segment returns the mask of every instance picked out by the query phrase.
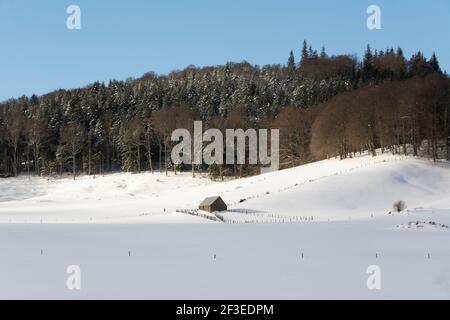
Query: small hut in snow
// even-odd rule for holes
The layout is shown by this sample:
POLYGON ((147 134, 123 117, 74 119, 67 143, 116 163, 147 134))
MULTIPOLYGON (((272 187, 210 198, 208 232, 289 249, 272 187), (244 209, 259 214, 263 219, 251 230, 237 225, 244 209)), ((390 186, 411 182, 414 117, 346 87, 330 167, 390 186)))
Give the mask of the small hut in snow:
POLYGON ((200 203, 199 208, 201 210, 206 211, 211 213, 217 211, 223 211, 227 210, 227 206, 226 205, 220 196, 215 196, 211 197, 206 198, 200 203))

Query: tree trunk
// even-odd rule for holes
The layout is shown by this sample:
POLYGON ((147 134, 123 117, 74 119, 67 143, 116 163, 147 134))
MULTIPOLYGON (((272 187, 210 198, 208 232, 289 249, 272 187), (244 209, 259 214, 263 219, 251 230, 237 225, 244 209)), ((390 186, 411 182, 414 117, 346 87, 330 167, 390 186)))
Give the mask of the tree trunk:
POLYGON ((14 146, 13 163, 14 175, 16 178, 18 173, 17 166, 17 146, 14 146))
POLYGON ((137 161, 138 173, 142 172, 141 171, 140 152, 140 146, 138 143, 137 148, 137 161))
POLYGON ((167 146, 165 142, 164 144, 164 149, 165 165, 165 173, 167 177, 168 175, 168 168, 167 153, 167 146))
POLYGON ((151 144, 149 140, 147 142, 147 146, 148 160, 151 173, 153 174, 152 158, 151 151, 151 144))
POLYGON ((160 140, 159 143, 159 172, 162 173, 162 146, 160 140))
POLYGON ((9 174, 8 159, 7 147, 5 147, 4 152, 4 168, 5 174, 9 174))
POLYGON ((72 153, 72 157, 73 173, 73 178, 75 181, 76 173, 76 156, 74 152, 72 153))
POLYGON ((449 155, 450 147, 450 136, 449 117, 449 112, 450 106, 448 106, 445 110, 444 122, 444 126, 446 134, 445 140, 446 146, 446 159, 449 160, 450 160, 450 153, 449 155))
POLYGON ((37 157, 36 144, 34 144, 33 146, 33 150, 34 166, 34 173, 37 174, 38 174, 37 163, 37 157))
POLYGON ((29 178, 30 176, 30 156, 29 158, 30 152, 30 147, 28 143, 27 146, 26 158, 27 162, 27 172, 29 178))
POLYGON ((92 152, 91 139, 91 135, 89 132, 88 139, 88 175, 91 175, 91 166, 92 152))

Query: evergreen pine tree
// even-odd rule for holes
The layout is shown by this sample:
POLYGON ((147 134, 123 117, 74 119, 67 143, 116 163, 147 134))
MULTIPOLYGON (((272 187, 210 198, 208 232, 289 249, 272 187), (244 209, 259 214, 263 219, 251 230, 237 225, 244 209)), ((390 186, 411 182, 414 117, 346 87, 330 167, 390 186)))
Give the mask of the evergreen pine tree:
POLYGON ((325 59, 327 58, 326 49, 325 51, 325 46, 323 45, 321 49, 320 57, 321 59, 325 59))
POLYGON ((396 69, 396 74, 397 78, 402 79, 406 76, 407 70, 406 65, 406 61, 404 57, 403 50, 399 47, 398 46, 396 53, 397 64, 396 69))
POLYGON ((365 82, 370 81, 374 79, 374 57, 371 50, 370 45, 367 45, 367 47, 366 51, 364 55, 362 70, 362 78, 363 82, 365 82))
POLYGON ((430 59, 429 64, 431 71, 431 72, 436 73, 434 72, 441 73, 441 71, 438 60, 434 52, 433 51, 432 57, 430 59))
POLYGON ((295 62, 295 58, 292 50, 291 49, 290 54, 288 60, 287 67, 289 71, 290 72, 296 71, 294 70, 296 69, 295 62))
POLYGON ((421 51, 418 51, 417 53, 413 55, 409 61, 409 75, 412 76, 424 76, 427 72, 427 63, 425 58, 421 51))
POLYGON ((304 40, 303 43, 303 45, 301 53, 301 59, 300 64, 303 65, 307 61, 309 57, 308 52, 308 46, 306 40, 304 40))

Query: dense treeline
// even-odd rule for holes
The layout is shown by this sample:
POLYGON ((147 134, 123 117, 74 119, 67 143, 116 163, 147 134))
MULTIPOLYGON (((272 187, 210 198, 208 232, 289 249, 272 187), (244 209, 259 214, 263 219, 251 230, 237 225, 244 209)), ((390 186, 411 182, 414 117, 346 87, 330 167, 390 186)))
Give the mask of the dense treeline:
POLYGON ((375 150, 379 148, 397 153, 428 156, 436 160, 440 154, 449 154, 450 118, 450 80, 436 73, 425 77, 417 77, 403 81, 390 81, 374 86, 368 86, 352 92, 344 93, 319 106, 320 111, 313 125, 311 146, 314 156, 318 158, 338 155, 342 158, 350 156, 354 153, 367 150, 375 155, 375 150), (439 153, 438 148, 445 149, 439 153))
MULTIPOLYGON (((429 60, 419 52, 406 60, 401 49, 374 52, 368 47, 362 61, 351 55, 330 56, 322 49, 319 54, 304 42, 298 64, 292 51, 286 65, 253 66, 248 63, 228 63, 223 66, 197 68, 192 66, 163 77, 149 73, 138 79, 93 84, 81 89, 56 91, 42 96, 21 97, 0 104, 0 169, 3 175, 15 175, 24 172, 40 175, 48 175, 69 172, 75 177, 78 172, 93 174, 121 170, 131 171, 179 169, 170 162, 171 132, 176 128, 192 129, 193 120, 202 120, 205 127, 224 128, 280 128, 280 158, 282 167, 288 167, 334 155, 345 157, 361 150, 373 150, 380 147, 399 152, 409 152, 407 146, 412 146, 412 153, 417 154, 424 139, 428 141, 429 154, 436 158, 438 145, 449 136, 449 79, 441 71, 435 54, 429 60)), ((249 166, 213 166, 200 166, 191 170, 208 170, 213 176, 255 174, 260 169, 249 166)))

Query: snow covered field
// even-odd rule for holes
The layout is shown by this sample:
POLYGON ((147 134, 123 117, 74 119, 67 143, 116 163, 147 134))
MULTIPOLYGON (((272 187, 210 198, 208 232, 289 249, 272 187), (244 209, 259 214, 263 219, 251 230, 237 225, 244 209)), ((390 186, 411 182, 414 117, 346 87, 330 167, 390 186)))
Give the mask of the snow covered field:
POLYGON ((0 298, 234 298, 262 299, 335 298, 450 298, 450 166, 446 163, 433 164, 429 161, 390 155, 381 155, 376 157, 359 157, 342 161, 333 159, 259 176, 222 182, 213 182, 206 178, 193 178, 188 174, 113 174, 104 176, 49 180, 24 177, 0 180, 0 298), (174 211, 182 209, 195 209, 203 197, 220 194, 229 207, 229 211, 221 213, 226 223, 219 223, 174 211), (78 265, 81 269, 81 290, 69 290, 66 286, 68 265, 78 265), (378 265, 381 271, 381 290, 368 290, 366 283, 369 276, 366 271, 369 265, 378 265), (392 214, 392 204, 399 200, 406 201, 407 211, 392 214))
POLYGON ((174 174, 146 173, 138 174, 121 173, 102 176, 85 176, 75 179, 49 179, 24 177, 0 180, 0 222, 115 222, 121 223, 192 222, 191 217, 172 213, 181 209, 195 209, 205 197, 220 194, 231 210, 224 215, 232 220, 253 220, 265 221, 264 218, 286 217, 285 221, 295 217, 308 218, 317 221, 363 219, 376 215, 382 215, 391 210, 395 201, 404 200, 409 208, 426 207, 450 208, 450 166, 446 164, 433 164, 428 161, 389 155, 381 155, 376 157, 358 157, 342 161, 333 159, 314 163, 294 168, 253 177, 222 182, 214 182, 207 178, 192 178, 190 173, 174 174))

